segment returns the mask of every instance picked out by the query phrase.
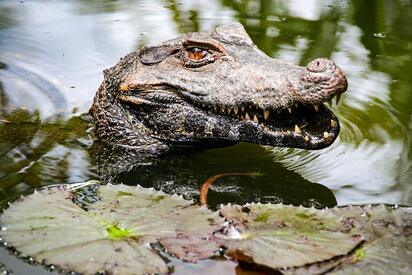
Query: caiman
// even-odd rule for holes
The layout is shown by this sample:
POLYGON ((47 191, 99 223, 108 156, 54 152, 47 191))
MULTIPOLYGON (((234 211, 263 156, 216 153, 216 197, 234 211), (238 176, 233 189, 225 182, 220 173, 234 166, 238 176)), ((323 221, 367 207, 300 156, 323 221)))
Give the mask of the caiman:
POLYGON ((325 105, 335 97, 337 105, 341 94, 347 89, 346 77, 333 61, 323 58, 315 59, 304 67, 271 58, 257 48, 239 22, 219 26, 210 31, 189 33, 153 46, 146 46, 125 56, 113 67, 104 71, 104 80, 97 92, 90 111, 94 118, 95 133, 99 141, 105 144, 123 147, 131 150, 139 156, 157 156, 173 149, 185 147, 215 147, 244 142, 283 147, 293 147, 307 149, 320 149, 331 145, 338 135, 340 127, 338 119, 325 105))

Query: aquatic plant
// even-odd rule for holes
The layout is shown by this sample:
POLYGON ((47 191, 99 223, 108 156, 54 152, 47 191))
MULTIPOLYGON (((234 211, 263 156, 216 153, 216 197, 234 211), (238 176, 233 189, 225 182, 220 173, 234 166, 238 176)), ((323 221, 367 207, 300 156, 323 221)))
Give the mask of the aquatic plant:
POLYGON ((56 266, 61 269, 87 274, 103 273, 120 274, 167 273, 173 269, 168 260, 175 256, 184 261, 194 262, 214 256, 223 255, 227 258, 259 268, 277 270, 284 273, 361 272, 376 272, 384 274, 394 270, 400 273, 408 273, 412 270, 411 239, 412 209, 407 207, 395 207, 383 205, 351 206, 321 210, 280 204, 221 205, 216 212, 177 195, 169 195, 153 189, 120 185, 102 185, 96 189, 98 199, 80 207, 76 202, 77 195, 72 186, 49 187, 13 202, 1 215, 0 220, 2 226, 1 237, 22 257, 32 257, 38 263, 56 266))

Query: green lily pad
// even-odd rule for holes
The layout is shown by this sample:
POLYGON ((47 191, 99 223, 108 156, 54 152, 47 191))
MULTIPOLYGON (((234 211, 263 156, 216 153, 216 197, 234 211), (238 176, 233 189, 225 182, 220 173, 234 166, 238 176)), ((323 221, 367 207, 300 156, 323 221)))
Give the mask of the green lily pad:
POLYGON ((332 274, 363 274, 367 273, 381 275, 394 274, 412 274, 412 236, 403 237, 405 236, 390 235, 374 240, 358 249, 349 257, 345 259, 330 272, 332 274))
POLYGON ((331 213, 339 217, 341 223, 345 225, 347 229, 354 233, 362 234, 366 241, 373 240, 384 235, 393 234, 408 235, 412 234, 412 207, 395 207, 381 204, 379 205, 368 205, 356 206, 336 207, 330 210, 331 213))
POLYGON ((374 274, 412 274, 412 213, 411 208, 405 207, 394 208, 390 206, 380 205, 374 206, 369 205, 365 206, 355 206, 343 207, 331 209, 350 230, 351 232, 362 235, 365 241, 352 252, 342 257, 325 262, 320 262, 286 271, 285 274, 319 274, 327 272, 330 274, 363 274, 367 273, 374 274))
POLYGON ((24 257, 32 256, 39 263, 56 265, 65 270, 86 274, 104 273, 121 274, 166 273, 171 271, 169 265, 165 262, 167 254, 192 262, 211 257, 219 251, 238 261, 288 274, 350 273, 359 274, 367 272, 379 274, 411 274, 412 266, 412 209, 407 207, 373 206, 352 206, 321 210, 277 204, 222 205, 218 212, 212 212, 204 206, 199 206, 176 195, 170 195, 147 188, 118 185, 105 185, 98 188, 98 199, 80 201, 87 210, 74 203, 80 196, 63 187, 51 187, 23 198, 13 203, 0 216, 2 228, 1 236, 24 257))
MULTIPOLYGON (((226 229, 226 234, 221 236, 223 245, 227 247, 227 253, 235 259, 241 262, 251 263, 293 274, 303 270, 307 273, 321 273, 334 268, 343 259, 351 258, 349 266, 354 267, 373 254, 368 251, 374 248, 377 253, 376 245, 381 248, 380 253, 390 259, 394 251, 382 245, 387 242, 378 242, 372 246, 373 241, 383 236, 390 238, 396 238, 395 236, 407 235, 406 231, 411 231, 412 222, 410 209, 394 209, 384 206, 350 207, 319 210, 312 208, 295 207, 286 205, 256 204, 248 204, 244 206, 232 205, 221 206, 221 213, 230 223, 226 229), (358 250, 364 246, 364 250, 358 250), (304 268, 296 269, 303 266, 304 268)), ((410 258, 410 253, 405 246, 400 245, 396 248, 402 253, 410 258)), ((401 261, 400 269, 406 267, 411 268, 412 261, 407 262, 401 261)))
POLYGON ((206 208, 197 206, 177 195, 169 195, 149 189, 119 185, 100 186, 99 192, 102 199, 92 204, 87 212, 71 201, 73 194, 66 188, 49 188, 23 198, 4 211, 1 217, 2 230, 1 235, 9 243, 24 257, 29 256, 42 263, 55 265, 63 269, 88 274, 94 274, 98 272, 119 274, 167 273, 169 269, 163 258, 149 244, 165 241, 166 245, 174 241, 174 249, 180 257, 195 261, 202 257, 210 257, 218 245, 207 251, 195 249, 201 241, 212 237, 212 233, 221 227, 222 220, 219 216, 206 208), (179 239, 184 240, 179 248, 179 239))

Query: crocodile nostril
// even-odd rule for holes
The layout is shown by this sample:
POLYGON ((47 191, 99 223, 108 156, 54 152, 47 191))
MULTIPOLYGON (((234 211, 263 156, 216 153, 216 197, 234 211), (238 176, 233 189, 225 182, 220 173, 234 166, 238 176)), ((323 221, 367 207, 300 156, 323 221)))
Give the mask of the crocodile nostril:
POLYGON ((329 66, 328 66, 332 61, 325 59, 320 58, 312 61, 306 67, 308 71, 317 73, 326 71, 327 70, 329 66))

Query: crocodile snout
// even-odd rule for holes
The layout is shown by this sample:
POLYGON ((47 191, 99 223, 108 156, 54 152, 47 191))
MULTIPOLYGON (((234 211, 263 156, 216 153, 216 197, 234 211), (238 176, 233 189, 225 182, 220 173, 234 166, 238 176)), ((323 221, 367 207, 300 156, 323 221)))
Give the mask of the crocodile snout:
POLYGON ((310 62, 307 66, 307 70, 311 72, 318 73, 324 72, 328 70, 332 72, 335 70, 336 70, 336 66, 334 62, 330 60, 322 58, 318 58, 310 62))
POLYGON ((319 104, 323 102, 331 100, 335 95, 339 98, 342 93, 346 91, 348 85, 346 77, 340 68, 331 60, 324 58, 318 58, 308 63, 302 79, 303 83, 303 88, 300 93, 303 102, 307 103, 308 102, 319 104))
POLYGON ((333 61, 328 59, 323 58, 319 58, 309 62, 306 68, 308 72, 309 70, 312 81, 316 84, 321 84, 329 89, 327 90, 332 90, 338 93, 343 93, 347 88, 347 80, 345 76, 341 70, 336 65, 333 61))

